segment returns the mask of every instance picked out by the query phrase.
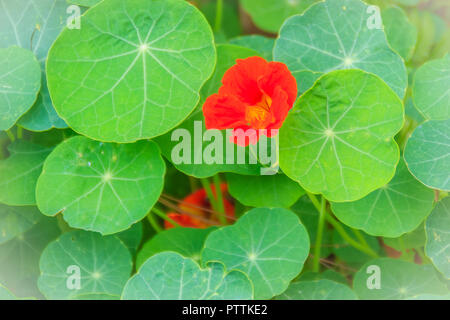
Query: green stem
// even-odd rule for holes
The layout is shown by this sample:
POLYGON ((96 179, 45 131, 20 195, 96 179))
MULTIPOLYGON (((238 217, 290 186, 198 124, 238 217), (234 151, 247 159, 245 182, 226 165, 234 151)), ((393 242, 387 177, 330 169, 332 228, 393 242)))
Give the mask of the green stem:
POLYGON ((223 0, 217 0, 216 5, 216 13, 214 30, 215 32, 219 32, 221 30, 222 24, 223 5, 223 0))
POLYGON ((336 220, 328 213, 326 216, 326 219, 335 229, 346 242, 356 249, 363 252, 372 257, 377 258, 378 258, 378 254, 371 248, 368 246, 362 244, 350 237, 341 224, 336 220))
POLYGON ((361 230, 353 229, 352 230, 354 234, 355 234, 359 241, 361 243, 365 246, 369 247, 369 246, 366 240, 363 235, 360 231, 361 230))
POLYGON ((155 219, 153 212, 150 212, 147 216, 148 220, 153 228, 157 233, 159 233, 163 230, 155 219))
POLYGON ((313 262, 313 272, 319 272, 320 270, 320 263, 321 249, 323 234, 324 227, 325 223, 326 205, 326 200, 323 196, 321 200, 321 205, 319 213, 319 217, 317 231, 316 239, 315 244, 313 262))
MULTIPOLYGON (((346 242, 358 250, 359 250, 377 259, 378 254, 371 248, 367 245, 362 244, 350 237, 341 224, 331 216, 330 212, 326 211, 325 218, 327 222, 331 224, 334 228, 346 242)), ((317 199, 316 196, 306 191, 306 193, 319 213, 321 210, 321 205, 317 199)))
POLYGON ((163 212, 157 208, 155 206, 151 211, 158 216, 164 220, 167 221, 176 227, 181 227, 181 225, 169 217, 163 212))
POLYGON ((18 139, 22 139, 23 137, 23 131, 22 127, 19 127, 18 125, 17 130, 17 137, 18 139))
POLYGON ((214 176, 213 175, 213 180, 215 188, 217 198, 218 210, 218 217, 221 224, 225 225, 227 224, 227 220, 225 216, 225 210, 223 198, 220 185, 221 183, 219 175, 218 174, 214 176))
POLYGON ((204 179, 200 179, 202 185, 205 190, 210 202, 212 207, 214 211, 218 212, 218 205, 216 199, 213 194, 210 183, 208 178, 202 178, 204 179))
POLYGON ((11 131, 12 130, 6 130, 6 133, 9 138, 11 142, 14 142, 16 139, 14 135, 11 131))

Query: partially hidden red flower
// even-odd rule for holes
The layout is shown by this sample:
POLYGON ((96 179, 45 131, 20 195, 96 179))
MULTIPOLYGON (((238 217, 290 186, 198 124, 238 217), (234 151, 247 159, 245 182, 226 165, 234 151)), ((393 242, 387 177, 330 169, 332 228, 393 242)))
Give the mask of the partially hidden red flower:
MULTIPOLYGON (((200 228, 206 228, 212 226, 209 222, 213 222, 218 225, 220 224, 218 217, 212 212, 212 207, 206 192, 205 189, 199 189, 183 199, 178 206, 183 212, 186 212, 190 214, 182 213, 169 213, 166 215, 183 227, 200 228), (198 218, 194 217, 198 215, 198 218)), ((235 218, 235 210, 233 205, 226 198, 227 190, 227 184, 222 183, 220 187, 221 191, 226 215, 229 222, 235 218)), ((173 224, 165 220, 164 225, 166 229, 173 228, 173 224)), ((215 185, 210 185, 214 196, 216 196, 215 185)))
POLYGON ((297 96, 297 85, 296 80, 290 72, 285 64, 278 62, 268 62, 260 57, 252 57, 245 59, 238 59, 236 64, 225 72, 219 92, 208 97, 203 106, 203 111, 206 129, 233 129, 232 142, 245 147, 250 143, 255 144, 259 139, 261 128, 263 134, 269 137, 276 133, 283 123, 297 96))

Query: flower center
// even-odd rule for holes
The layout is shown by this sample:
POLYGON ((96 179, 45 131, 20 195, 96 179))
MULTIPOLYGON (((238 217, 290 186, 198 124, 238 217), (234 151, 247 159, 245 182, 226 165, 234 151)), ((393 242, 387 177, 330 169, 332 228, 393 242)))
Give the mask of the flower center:
POLYGON ((272 122, 273 118, 270 112, 270 108, 272 104, 272 100, 268 95, 264 95, 261 101, 255 105, 246 107, 246 113, 245 117, 247 124, 251 127, 255 129, 264 129, 272 122))

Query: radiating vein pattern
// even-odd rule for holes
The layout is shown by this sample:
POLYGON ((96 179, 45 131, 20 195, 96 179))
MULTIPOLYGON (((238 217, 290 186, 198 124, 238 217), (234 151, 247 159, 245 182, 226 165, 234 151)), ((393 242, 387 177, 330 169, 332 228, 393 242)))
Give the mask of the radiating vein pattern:
POLYGON ((31 108, 35 101, 41 87, 41 76, 39 64, 32 52, 15 46, 4 49, 0 49, 0 130, 8 130, 16 123, 19 118, 31 108))
POLYGON ((401 159, 394 177, 388 184, 374 191, 365 197, 355 202, 336 203, 332 203, 332 209, 337 218, 346 224, 354 228, 361 229, 369 234, 377 236, 396 237, 416 229, 419 225, 432 210, 434 199, 434 192, 415 179, 409 172, 403 160, 401 159))
POLYGON ((357 68, 377 75, 381 78, 396 92, 399 97, 403 98, 407 84, 407 78, 406 69, 400 56, 389 47, 381 23, 379 27, 368 25, 371 15, 368 10, 368 5, 358 0, 328 0, 311 6, 303 15, 296 15, 287 20, 282 27, 274 49, 274 60, 286 63, 297 79, 300 92, 306 91, 320 75, 338 69, 353 69, 357 68))
POLYGON ((301 186, 313 193, 322 193, 331 201, 350 201, 359 199, 375 189, 384 185, 393 177, 399 157, 398 147, 393 138, 403 125, 403 110, 402 103, 391 89, 377 77, 359 70, 338 70, 321 77, 312 89, 302 96, 291 111, 280 131, 280 166, 290 178, 300 182, 301 186))
POLYGON ((122 297, 125 300, 195 300, 240 299, 253 299, 252 285, 244 273, 237 271, 233 271, 226 273, 223 265, 216 263, 209 264, 206 269, 201 269, 197 263, 174 252, 162 252, 153 256, 146 261, 139 270, 137 274, 130 279, 125 287, 122 297))
POLYGON ((249 211, 232 226, 226 227, 212 232, 206 240, 201 260, 205 263, 212 261, 220 261, 224 263, 228 270, 238 269, 247 274, 253 283, 255 291, 255 299, 266 299, 281 293, 286 289, 290 282, 301 270, 308 254, 309 246, 309 238, 306 230, 297 217, 289 210, 277 208, 276 209, 259 208, 249 211))
POLYGON ((157 147, 153 142, 143 141, 133 145, 128 144, 120 145, 92 141, 84 137, 78 136, 65 141, 52 152, 45 162, 43 172, 38 181, 37 190, 37 200, 40 210, 45 214, 53 216, 60 212, 64 215, 64 219, 73 227, 96 231, 105 234, 115 233, 124 230, 144 217, 158 199, 162 190, 165 165, 157 147))
POLYGON ((429 187, 446 191, 450 191, 450 138, 449 133, 450 119, 445 120, 431 120, 423 123, 416 128, 406 144, 404 157, 410 171, 416 178, 429 187))
POLYGON ((151 1, 132 0, 128 1, 112 0, 101 3, 87 12, 81 19, 83 27, 79 30, 64 30, 50 52, 47 70, 49 78, 49 89, 57 111, 75 130, 93 138, 104 141, 128 142, 160 135, 177 125, 192 111, 199 99, 199 90, 206 80, 212 73, 215 61, 215 51, 212 39, 212 33, 206 21, 195 8, 186 2, 174 0, 165 1, 161 0, 151 1))
POLYGON ((49 299, 79 299, 85 296, 93 295, 100 296, 106 295, 118 299, 126 282, 130 275, 132 268, 131 254, 122 242, 116 236, 103 237, 97 233, 82 231, 73 231, 62 235, 56 240, 49 244, 42 254, 40 261, 41 274, 38 281, 39 290, 49 299), (79 288, 75 280, 71 281, 70 275, 79 275, 79 288))

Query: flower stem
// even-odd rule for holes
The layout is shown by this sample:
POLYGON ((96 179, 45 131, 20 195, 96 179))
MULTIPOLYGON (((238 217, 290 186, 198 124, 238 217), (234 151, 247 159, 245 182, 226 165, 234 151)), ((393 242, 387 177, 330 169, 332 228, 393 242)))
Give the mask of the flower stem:
POLYGON ((158 233, 159 233, 163 230, 155 219, 154 215, 152 210, 147 216, 147 218, 151 225, 154 230, 158 233))
POLYGON ((215 32, 219 32, 221 30, 222 24, 223 5, 223 0, 217 0, 216 3, 216 13, 214 30, 215 32))
POLYGON ((17 126, 17 137, 18 139, 22 139, 23 137, 23 131, 22 127, 17 126))
POLYGON ((213 176, 213 180, 215 188, 217 198, 218 212, 218 217, 221 224, 226 225, 227 221, 225 215, 225 209, 224 204, 223 197, 220 184, 222 184, 221 183, 219 175, 218 173, 217 175, 213 176))
POLYGON ((319 218, 315 243, 313 262, 313 272, 319 272, 320 270, 320 263, 321 249, 323 234, 324 227, 325 223, 326 205, 326 200, 322 195, 321 204, 321 205, 319 213, 319 218))
MULTIPOLYGON (((331 224, 334 228, 347 243, 352 246, 358 250, 363 252, 375 258, 379 255, 371 248, 367 245, 358 242, 348 235, 341 223, 332 217, 330 212, 327 209, 325 213, 325 218, 327 222, 331 224)), ((317 199, 316 196, 306 191, 307 196, 309 197, 311 201, 320 214, 321 209, 321 205, 317 199)))
POLYGON ((6 133, 11 142, 14 142, 16 139, 14 135, 11 131, 12 130, 6 130, 6 133))
POLYGON ((156 215, 163 219, 163 220, 167 221, 176 227, 181 227, 180 224, 175 221, 169 217, 163 212, 157 208, 155 206, 151 211, 156 215))
POLYGON ((201 178, 200 181, 208 197, 212 207, 214 211, 219 212, 218 205, 216 198, 213 193, 212 190, 209 179, 207 178, 201 178))

